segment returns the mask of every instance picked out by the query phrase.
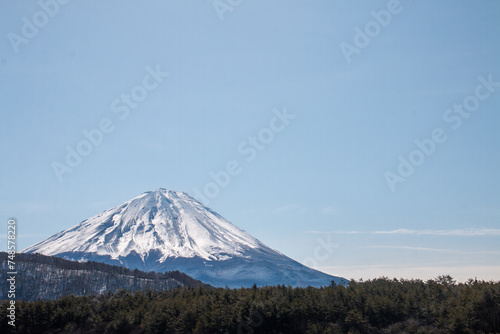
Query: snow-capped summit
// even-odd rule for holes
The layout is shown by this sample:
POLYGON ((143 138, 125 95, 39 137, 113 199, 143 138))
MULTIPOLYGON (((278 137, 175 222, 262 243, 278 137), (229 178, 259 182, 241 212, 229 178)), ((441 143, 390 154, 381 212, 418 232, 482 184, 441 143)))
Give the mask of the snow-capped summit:
POLYGON ((308 286, 328 285, 331 280, 340 281, 340 278, 328 275, 306 267, 267 246, 184 192, 166 190, 161 188, 155 191, 146 192, 135 198, 90 218, 75 226, 23 250, 27 253, 39 253, 78 261, 89 260, 121 265, 148 271, 162 271, 177 270, 182 271, 195 278, 216 286, 234 286, 286 284, 308 286))
POLYGON ((152 252, 158 251, 162 256, 158 261, 162 262, 169 257, 181 257, 190 258, 199 257, 206 260, 224 260, 232 256, 242 256, 247 248, 254 249, 266 246, 242 230, 238 228, 185 193, 160 189, 145 193, 125 203, 88 219, 76 226, 57 234, 50 238, 26 249, 25 252, 37 252, 49 255, 55 255, 65 252, 78 252, 95 253, 99 255, 108 255, 113 259, 127 256, 134 252, 144 260, 152 252))

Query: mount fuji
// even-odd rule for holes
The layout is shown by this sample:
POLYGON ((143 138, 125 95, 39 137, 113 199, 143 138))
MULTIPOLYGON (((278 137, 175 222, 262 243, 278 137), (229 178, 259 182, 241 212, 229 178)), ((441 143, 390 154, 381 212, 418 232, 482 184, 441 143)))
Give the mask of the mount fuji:
POLYGON ((161 189, 154 191, 146 192, 135 198, 90 218, 73 227, 56 234, 22 251, 26 253, 37 253, 78 261, 95 261, 139 270, 160 272, 178 270, 206 283, 216 286, 247 287, 255 284, 259 286, 282 284, 296 286, 321 286, 328 285, 333 281, 339 284, 347 283, 345 279, 323 273, 305 266, 270 248, 243 230, 234 225, 186 193, 161 189))

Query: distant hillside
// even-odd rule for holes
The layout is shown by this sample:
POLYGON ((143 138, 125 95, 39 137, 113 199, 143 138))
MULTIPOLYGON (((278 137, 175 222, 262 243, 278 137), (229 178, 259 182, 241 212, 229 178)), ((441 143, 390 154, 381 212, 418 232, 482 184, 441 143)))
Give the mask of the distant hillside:
MULTIPOLYGON (((185 274, 178 271, 167 272, 162 274, 153 272, 148 273, 137 270, 131 270, 124 267, 114 266, 96 262, 76 262, 54 257, 37 254, 31 254, 17 253, 15 257, 15 264, 17 273, 16 282, 16 299, 31 301, 39 299, 56 299, 66 295, 93 295, 110 292, 116 292, 119 288, 131 291, 150 289, 154 291, 168 290, 179 286, 196 287, 204 284, 200 281, 194 279, 185 274)), ((7 253, 0 251, 0 296, 0 300, 7 299, 7 294, 7 253)))

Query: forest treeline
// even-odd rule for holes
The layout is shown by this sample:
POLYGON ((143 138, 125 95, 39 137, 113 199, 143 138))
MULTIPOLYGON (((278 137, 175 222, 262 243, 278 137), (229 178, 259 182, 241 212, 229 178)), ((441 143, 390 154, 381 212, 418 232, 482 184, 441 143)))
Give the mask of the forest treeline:
MULTIPOLYGON (((332 285, 324 288, 296 288, 281 286, 237 289, 201 287, 184 287, 162 292, 142 291, 131 293, 123 290, 116 293, 96 296, 67 296, 54 301, 16 302, 16 325, 18 333, 281 333, 285 334, 306 333, 500 333, 500 282, 489 282, 473 280, 458 284, 449 276, 441 276, 433 280, 425 281, 381 278, 363 282, 352 282, 345 286, 332 285)), ((9 329, 6 319, 7 301, 2 301, 0 313, 1 323, 0 332, 7 333, 9 329)))

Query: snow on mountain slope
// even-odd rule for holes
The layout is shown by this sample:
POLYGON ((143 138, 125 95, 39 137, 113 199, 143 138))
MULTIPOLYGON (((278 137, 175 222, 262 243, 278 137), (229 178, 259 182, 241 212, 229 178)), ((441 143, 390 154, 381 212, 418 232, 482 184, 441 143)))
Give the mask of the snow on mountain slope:
POLYGON ((143 258, 147 257, 150 251, 157 250, 161 252, 163 261, 168 257, 181 257, 192 258, 197 256, 207 260, 221 260, 228 259, 231 255, 240 256, 245 249, 250 248, 267 247, 244 231, 238 228, 185 193, 160 189, 154 192, 147 192, 123 204, 88 219, 76 226, 55 235, 46 240, 26 249, 25 252, 37 252, 48 255, 54 255, 64 252, 89 252, 101 255, 109 255, 116 260, 119 256, 127 257, 133 250, 143 258))
POLYGON ((26 249, 22 252, 57 256, 72 260, 90 260, 122 265, 134 269, 157 271, 179 270, 213 285, 244 286, 254 284, 327 285, 332 280, 340 281, 340 278, 328 275, 304 266, 267 246, 244 231, 240 229, 184 192, 171 191, 160 189, 141 195, 116 207, 105 211, 26 249))

